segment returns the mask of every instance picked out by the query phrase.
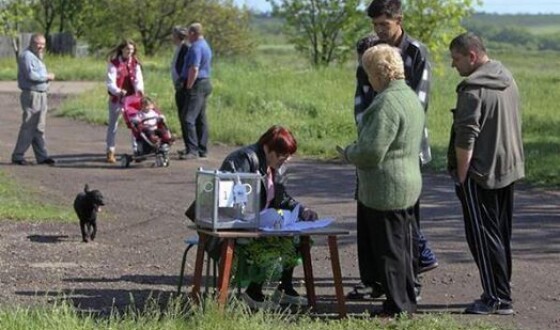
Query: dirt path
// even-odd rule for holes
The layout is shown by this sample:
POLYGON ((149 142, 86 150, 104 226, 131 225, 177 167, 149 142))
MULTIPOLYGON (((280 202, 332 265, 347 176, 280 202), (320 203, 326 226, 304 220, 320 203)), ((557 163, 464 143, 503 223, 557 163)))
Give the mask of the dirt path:
MULTIPOLYGON (((18 94, 13 82, 2 82, 0 86, 0 164, 4 173, 43 192, 45 201, 70 207, 74 197, 86 183, 104 192, 108 205, 100 217, 98 238, 94 244, 81 244, 78 224, 34 224, 0 221, 0 305, 31 304, 58 299, 57 294, 61 292, 82 308, 106 311, 113 306, 122 307, 129 303, 132 296, 137 304, 141 304, 150 293, 166 297, 175 291, 184 238, 193 234, 186 227, 184 209, 193 196, 195 171, 198 167, 215 168, 232 147, 212 146, 209 159, 193 161, 172 160, 170 168, 152 168, 143 163, 126 170, 103 162, 105 128, 50 116, 47 123, 48 145, 51 155, 59 161, 57 167, 39 166, 13 166, 8 164, 20 121, 18 94)), ((510 317, 477 317, 458 315, 466 305, 480 294, 480 283, 477 271, 466 245, 458 203, 453 192, 451 183, 445 175, 426 173, 424 177, 423 214, 423 228, 439 258, 441 267, 425 275, 420 311, 450 313, 466 320, 484 320, 523 329, 560 329, 560 192, 536 189, 520 185, 517 194, 513 241, 514 264, 513 291, 516 314, 510 317)), ((292 195, 318 210, 321 215, 331 215, 337 218, 337 226, 351 230, 353 234, 340 240, 340 251, 346 292, 358 281, 354 224, 355 205, 353 199, 354 171, 351 166, 296 158, 291 164, 289 189, 292 195)), ((335 308, 328 252, 324 241, 317 241, 312 254, 319 298, 318 312, 334 312, 335 308)), ((63 94, 81 91, 91 85, 71 83, 54 84, 52 91, 63 94)), ((117 152, 130 152, 128 131, 122 127, 119 132, 117 152)), ((370 303, 347 302, 351 313, 362 313, 370 309, 370 303)), ((51 105, 54 109, 61 97, 51 95, 51 105)), ((295 276, 301 281, 302 270, 298 269, 295 276)), ((192 265, 195 253, 191 253, 188 262, 192 265)), ((299 289, 303 294, 304 288, 302 283, 299 289)))

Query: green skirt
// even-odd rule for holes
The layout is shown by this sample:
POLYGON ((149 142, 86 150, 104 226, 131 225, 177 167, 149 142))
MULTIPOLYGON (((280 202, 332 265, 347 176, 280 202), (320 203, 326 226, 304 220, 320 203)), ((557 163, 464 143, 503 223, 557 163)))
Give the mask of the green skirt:
POLYGON ((268 237, 259 239, 237 240, 235 250, 233 276, 232 281, 236 283, 238 286, 245 287, 251 282, 260 283, 279 280, 284 269, 292 268, 301 263, 298 246, 300 244, 290 237, 268 237))

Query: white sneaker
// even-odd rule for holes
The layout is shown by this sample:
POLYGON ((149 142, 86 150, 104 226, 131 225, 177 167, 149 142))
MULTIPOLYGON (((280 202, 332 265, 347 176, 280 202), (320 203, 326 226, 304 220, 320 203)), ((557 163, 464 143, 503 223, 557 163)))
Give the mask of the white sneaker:
POLYGON ((272 301, 279 304, 290 305, 307 306, 308 304, 307 298, 300 296, 294 296, 286 294, 283 290, 276 289, 271 297, 271 301, 272 301))
POLYGON ((240 300, 244 302, 248 307, 252 309, 273 310, 277 310, 281 308, 276 302, 272 301, 269 299, 265 299, 264 301, 260 302, 253 299, 246 293, 245 292, 240 295, 240 300))

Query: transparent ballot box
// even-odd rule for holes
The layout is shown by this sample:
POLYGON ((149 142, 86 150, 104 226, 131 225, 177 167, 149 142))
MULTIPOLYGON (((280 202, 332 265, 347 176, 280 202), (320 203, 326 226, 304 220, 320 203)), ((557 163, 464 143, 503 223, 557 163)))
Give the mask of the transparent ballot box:
POLYGON ((199 169, 196 176, 196 200, 195 223, 201 227, 208 228, 213 230, 226 229, 258 229, 260 222, 260 202, 261 176, 256 173, 237 173, 214 171, 199 169))

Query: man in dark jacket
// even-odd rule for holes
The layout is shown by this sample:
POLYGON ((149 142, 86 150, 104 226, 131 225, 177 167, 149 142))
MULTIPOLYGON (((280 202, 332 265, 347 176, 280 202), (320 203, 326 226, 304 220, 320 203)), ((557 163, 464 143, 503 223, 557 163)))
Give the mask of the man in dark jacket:
POLYGON ((185 125, 183 120, 180 119, 184 117, 183 111, 186 95, 186 91, 184 88, 184 81, 181 77, 181 74, 185 58, 189 48, 187 37, 188 32, 187 28, 179 26, 173 27, 172 34, 173 42, 175 46, 175 50, 171 65, 171 76, 175 91, 175 100, 178 112, 178 116, 181 127, 181 132, 182 136, 186 136, 187 133, 185 125))
POLYGON ((510 241, 511 237, 514 193, 514 182, 524 177, 524 156, 521 131, 521 117, 518 88, 512 75, 500 62, 489 59, 482 41, 479 37, 471 33, 464 33, 453 39, 449 47, 451 53, 452 65, 464 79, 457 87, 457 105, 453 112, 453 123, 448 155, 448 167, 451 175, 456 183, 456 192, 462 205, 467 242, 479 270, 483 291, 481 298, 466 308, 465 313, 513 315, 510 283, 512 268, 510 241))

